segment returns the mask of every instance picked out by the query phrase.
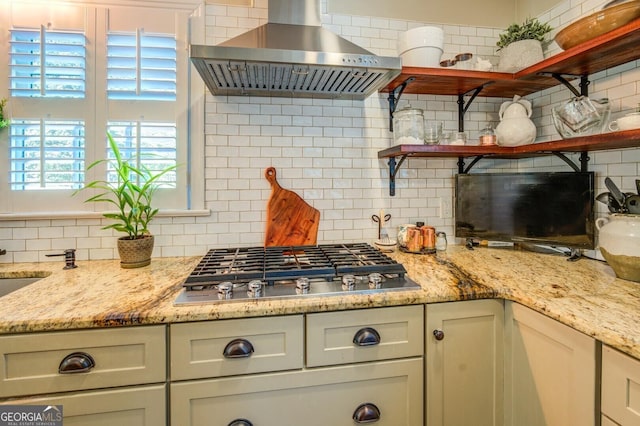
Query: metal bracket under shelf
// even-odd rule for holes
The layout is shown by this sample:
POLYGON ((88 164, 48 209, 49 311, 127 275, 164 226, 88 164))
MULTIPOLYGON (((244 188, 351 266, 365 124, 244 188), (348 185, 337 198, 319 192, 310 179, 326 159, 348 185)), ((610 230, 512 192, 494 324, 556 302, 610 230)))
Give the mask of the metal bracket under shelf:
MULTIPOLYGON (((579 158, 580 166, 579 166, 562 152, 554 151, 551 154, 561 159, 576 172, 587 172, 590 159, 587 151, 582 151, 579 158)), ((389 192, 390 196, 395 196, 395 180, 400 167, 410 154, 405 154, 400 156, 400 160, 396 163, 396 157, 390 157, 388 161, 389 169, 389 192)), ((476 155, 468 165, 465 164, 465 157, 459 156, 457 162, 459 174, 466 174, 481 160, 487 157, 487 155, 476 155)))
POLYGON ((390 92, 388 97, 390 117, 389 120, 389 131, 393 133, 393 116, 397 107, 399 101, 403 92, 408 84, 416 79, 416 77, 409 77, 402 83, 390 92))
MULTIPOLYGON (((549 75, 558 81, 570 90, 575 97, 584 96, 588 96, 588 86, 591 84, 586 74, 580 76, 579 90, 569 81, 560 73, 540 73, 540 75, 549 75)), ((576 77, 575 74, 571 76, 576 77)))
POLYGON ((400 161, 396 164, 396 157, 390 157, 388 162, 389 168, 389 192, 390 196, 395 196, 395 179, 399 169, 402 164, 408 156, 407 154, 400 157, 400 161))
POLYGON ((458 101, 457 99, 458 109, 458 131, 463 133, 464 129, 464 116, 471 104, 474 100, 484 88, 491 83, 486 83, 482 85, 465 93, 458 95, 458 101), (464 96, 469 95, 467 94, 473 92, 469 100, 465 104, 464 96))
POLYGON ((590 161, 590 157, 588 156, 588 152, 584 151, 581 152, 579 160, 580 162, 580 167, 573 161, 561 152, 556 152, 555 150, 552 154, 564 161, 567 164, 576 172, 588 172, 588 162, 590 161))

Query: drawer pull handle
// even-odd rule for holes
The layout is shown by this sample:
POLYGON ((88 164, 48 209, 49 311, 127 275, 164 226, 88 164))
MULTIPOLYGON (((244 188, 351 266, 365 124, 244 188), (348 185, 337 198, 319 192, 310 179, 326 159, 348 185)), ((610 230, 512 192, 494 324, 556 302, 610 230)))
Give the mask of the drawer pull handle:
POLYGON ((379 334, 374 328, 366 327, 359 330, 355 335, 353 339, 353 343, 358 346, 371 346, 380 344, 381 339, 379 334))
POLYGON ((433 334, 436 340, 440 341, 444 339, 445 335, 443 331, 444 330, 436 329, 434 331, 433 329, 433 334))
POLYGON ((243 419, 236 419, 234 420, 227 425, 229 426, 253 426, 253 425, 249 420, 243 419))
POLYGON ((355 410, 353 415, 353 419, 357 424, 364 423, 372 423, 377 422, 380 418, 381 413, 377 406, 372 403, 364 403, 359 406, 355 410))
POLYGON ((95 362, 93 358, 88 354, 84 352, 75 352, 66 356, 62 361, 59 366, 58 372, 61 374, 70 374, 87 372, 95 367, 95 362))
POLYGON ((224 358, 243 358, 250 357, 254 350, 253 346, 249 341, 244 339, 239 338, 233 340, 228 343, 224 349, 223 354, 224 358))

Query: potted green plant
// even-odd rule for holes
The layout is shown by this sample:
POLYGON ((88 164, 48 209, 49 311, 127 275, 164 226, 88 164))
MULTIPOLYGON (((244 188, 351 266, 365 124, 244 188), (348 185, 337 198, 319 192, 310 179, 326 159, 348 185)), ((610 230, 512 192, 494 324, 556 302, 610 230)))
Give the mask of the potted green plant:
POLYGON ((98 180, 87 183, 84 187, 74 193, 90 188, 102 191, 84 201, 106 203, 115 206, 115 212, 103 212, 104 217, 114 221, 102 229, 112 229, 127 234, 117 239, 118 249, 122 268, 135 268, 149 265, 155 239, 148 229, 149 224, 159 211, 152 206, 152 198, 160 183, 160 178, 169 172, 176 169, 175 165, 154 172, 143 165, 136 166, 124 158, 111 134, 107 133, 110 148, 115 158, 98 160, 87 166, 88 171, 101 164, 107 164, 116 174, 118 178, 117 182, 110 182, 106 180, 98 180))
POLYGON ((499 35, 499 39, 496 44, 498 48, 500 59, 498 66, 498 71, 505 72, 514 72, 536 63, 544 59, 542 44, 545 40, 546 34, 552 31, 552 27, 546 23, 542 23, 535 18, 527 18, 523 24, 511 24, 505 31, 499 35))
POLYGON ((7 100, 8 99, 4 98, 0 100, 0 130, 1 130, 9 126, 9 120, 5 118, 4 112, 4 108, 6 107, 7 100))

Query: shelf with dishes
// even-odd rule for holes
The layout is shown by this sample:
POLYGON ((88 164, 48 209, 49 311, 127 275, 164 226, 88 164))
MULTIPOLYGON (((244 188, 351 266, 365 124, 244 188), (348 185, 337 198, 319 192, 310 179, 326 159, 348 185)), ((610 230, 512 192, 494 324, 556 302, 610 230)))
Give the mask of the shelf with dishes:
POLYGON ((410 80, 403 89, 403 93, 416 94, 453 95, 465 95, 478 90, 477 96, 490 97, 511 97, 515 94, 522 96, 556 86, 562 82, 558 77, 565 78, 569 80, 584 77, 640 58, 640 51, 637 47, 640 43, 640 18, 609 32, 566 50, 515 73, 509 73, 439 68, 403 67, 401 74, 380 91, 392 94, 406 82, 410 80))
MULTIPOLYGON (((401 74, 380 92, 389 92, 389 107, 391 119, 402 93, 458 96, 458 112, 459 130, 464 131, 464 114, 475 97, 510 97, 516 94, 522 96, 563 84, 576 96, 588 96, 589 76, 594 73, 640 59, 640 18, 568 49, 515 73, 508 73, 438 68, 403 67, 401 74), (578 89, 571 83, 579 79, 578 89)), ((465 173, 481 158, 521 158, 545 155, 557 155, 575 170, 587 170, 588 151, 640 147, 640 130, 636 129, 512 147, 489 146, 402 145, 398 145, 378 152, 379 158, 389 158, 390 196, 395 194, 395 177, 400 166, 408 157, 458 157, 458 168, 460 173, 465 173), (563 154, 581 152, 579 167, 563 154), (466 165, 464 159, 474 157, 470 164, 466 165)))
POLYGON ((587 152, 640 147, 640 129, 634 129, 608 133, 537 143, 512 147, 497 146, 445 145, 397 145, 378 152, 378 158, 389 158, 390 196, 395 195, 395 178, 400 167, 407 158, 425 158, 434 157, 458 158, 458 173, 466 173, 482 158, 515 159, 549 155, 555 155, 562 159, 576 171, 586 171, 588 158, 587 152), (568 153, 580 153, 580 168, 564 155, 568 153), (469 164, 465 164, 465 159, 473 158, 469 164))

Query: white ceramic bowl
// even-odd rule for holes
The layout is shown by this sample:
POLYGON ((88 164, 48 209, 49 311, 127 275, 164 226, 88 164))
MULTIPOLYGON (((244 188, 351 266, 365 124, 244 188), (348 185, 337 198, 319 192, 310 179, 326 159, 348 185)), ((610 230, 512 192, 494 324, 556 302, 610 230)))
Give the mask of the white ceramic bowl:
POLYGON ((382 240, 376 240, 374 243, 377 248, 382 252, 392 252, 396 249, 397 241, 392 239, 387 241, 386 242, 382 240))
POLYGON ((442 50, 444 46, 444 32, 442 28, 431 26, 424 26, 420 27, 414 28, 400 34, 398 41, 398 51, 400 54, 411 49, 422 47, 436 47, 442 50))
POLYGON ((442 49, 435 47, 419 47, 404 52, 400 54, 403 66, 424 67, 439 67, 440 61, 443 53, 442 49))

